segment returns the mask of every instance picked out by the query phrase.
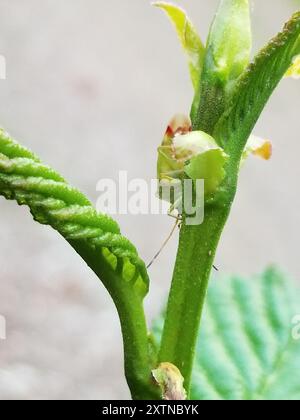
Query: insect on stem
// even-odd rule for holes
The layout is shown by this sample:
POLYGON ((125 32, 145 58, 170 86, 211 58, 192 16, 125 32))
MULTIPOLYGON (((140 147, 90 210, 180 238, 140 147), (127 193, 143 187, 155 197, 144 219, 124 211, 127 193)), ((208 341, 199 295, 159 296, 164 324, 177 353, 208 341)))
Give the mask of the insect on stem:
MULTIPOLYGON (((175 218, 176 220, 174 225, 170 233, 164 242, 159 250, 155 255, 148 265, 147 264, 147 269, 148 269, 152 266, 155 261, 159 256, 166 246, 172 237, 178 225, 179 229, 181 227, 182 219, 180 216, 176 216, 170 215, 170 216, 175 218)), ((218 272, 219 270, 214 264, 213 266, 214 270, 218 272)))

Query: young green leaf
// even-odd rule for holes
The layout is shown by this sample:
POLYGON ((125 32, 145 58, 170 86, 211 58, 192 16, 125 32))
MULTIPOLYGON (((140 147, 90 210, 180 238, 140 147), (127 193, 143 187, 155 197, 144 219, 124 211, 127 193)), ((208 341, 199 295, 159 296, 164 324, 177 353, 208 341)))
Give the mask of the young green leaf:
POLYGON ((238 82, 234 93, 227 108, 215 128, 214 133, 214 137, 224 146, 225 150, 231 157, 231 163, 233 167, 238 168, 246 143, 261 113, 274 90, 289 68, 292 61, 295 56, 300 54, 300 12, 296 12, 287 23, 282 31, 274 38, 270 42, 255 58, 254 62, 250 64, 241 77, 238 82))
MULTIPOLYGON (((252 278, 232 277, 212 280, 209 290, 197 347, 196 360, 194 367, 192 384, 191 399, 200 400, 300 400, 300 378, 298 374, 300 366, 300 353, 299 324, 293 323, 299 319, 300 309, 300 289, 277 270, 272 268, 260 276, 256 276, 252 278)), ((163 323, 161 319, 154 325, 154 332, 156 336, 160 336, 163 323)))
POLYGON ((188 59, 191 79, 195 90, 198 88, 202 69, 205 50, 201 40, 196 30, 184 11, 180 8, 170 3, 158 1, 152 4, 164 10, 174 25, 182 46, 187 55, 188 59))
POLYGON ((221 0, 220 5, 210 31, 207 44, 207 49, 206 62, 210 67, 206 69, 211 73, 212 77, 216 77, 224 84, 237 79, 245 69, 249 63, 252 43, 251 26, 249 4, 249 0, 221 0))
POLYGON ((202 130, 211 134, 214 127, 217 121, 224 110, 226 99, 237 80, 249 63, 252 43, 250 12, 248 0, 222 0, 210 30, 206 48, 200 91, 195 97, 192 109, 193 128, 202 130))

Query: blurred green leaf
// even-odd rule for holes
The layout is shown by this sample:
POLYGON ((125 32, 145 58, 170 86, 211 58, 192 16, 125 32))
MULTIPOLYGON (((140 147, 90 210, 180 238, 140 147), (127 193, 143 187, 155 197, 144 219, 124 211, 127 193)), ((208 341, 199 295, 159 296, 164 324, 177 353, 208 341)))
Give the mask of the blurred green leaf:
MULTIPOLYGON (((284 275, 274 268, 270 268, 262 275, 250 278, 235 277, 214 278, 209 290, 197 347, 196 361, 194 368, 191 399, 202 400, 300 400, 300 340, 296 338, 300 328, 294 323, 300 314, 300 289, 284 275)), ((154 326, 154 332, 158 338, 161 334, 163 322, 161 318, 154 326)))
POLYGON ((204 56, 205 50, 202 42, 196 30, 184 11, 177 6, 166 2, 156 2, 152 4, 164 10, 174 25, 182 46, 188 57, 191 78, 194 88, 197 89, 200 80, 204 56))

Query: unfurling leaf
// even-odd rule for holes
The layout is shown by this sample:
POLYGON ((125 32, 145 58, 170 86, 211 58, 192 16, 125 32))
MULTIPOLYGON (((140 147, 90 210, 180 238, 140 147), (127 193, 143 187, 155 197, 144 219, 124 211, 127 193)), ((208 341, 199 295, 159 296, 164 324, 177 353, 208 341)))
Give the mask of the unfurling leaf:
MULTIPOLYGON (((272 267, 261 275, 248 278, 233 276, 220 279, 212 279, 208 294, 198 341, 192 383, 191 400, 300 400, 300 341, 299 337, 300 289, 289 279, 272 267)), ((154 332, 159 340, 164 320, 161 319, 155 323, 154 332)))
POLYGON ((249 63, 252 41, 250 15, 248 0, 221 0, 216 16, 211 27, 207 43, 200 86, 195 95, 192 107, 191 114, 194 130, 202 130, 212 135, 216 124, 225 110, 227 102, 238 79, 249 63))
POLYGON ((198 87, 201 75, 205 50, 200 38, 196 30, 184 11, 177 6, 166 2, 156 2, 152 4, 164 10, 174 25, 180 40, 182 46, 188 57, 188 61, 190 70, 190 74, 193 85, 196 90, 198 87))
POLYGON ((61 234, 85 260, 99 276, 108 290, 116 297, 115 290, 121 291, 120 283, 131 292, 142 298, 148 293, 149 280, 144 262, 139 257, 135 248, 131 242, 121 235, 119 225, 107 215, 98 213, 87 198, 79 191, 68 184, 57 172, 45 165, 31 152, 14 141, 4 130, 0 129, 0 194, 6 198, 16 200, 19 204, 28 206, 35 220, 40 223, 49 225, 61 234))
POLYGON ((250 15, 249 4, 248 0, 222 0, 211 28, 208 40, 206 61, 210 67, 210 71, 216 75, 222 82, 226 82, 236 80, 249 64, 252 42, 250 15))
POLYGON ((285 76, 287 77, 291 77, 295 79, 299 79, 300 77, 300 55, 296 55, 298 56, 294 57, 292 66, 290 67, 285 76))

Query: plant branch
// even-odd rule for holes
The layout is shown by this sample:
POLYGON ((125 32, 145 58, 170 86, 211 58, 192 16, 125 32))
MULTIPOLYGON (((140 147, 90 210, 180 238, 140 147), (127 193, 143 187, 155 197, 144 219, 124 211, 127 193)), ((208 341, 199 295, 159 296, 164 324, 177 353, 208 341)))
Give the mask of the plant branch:
POLYGON ((4 131, 0 129, 0 194, 9 199, 14 199, 21 205, 28 205, 34 218, 40 223, 49 225, 59 232, 81 256, 100 279, 110 294, 117 308, 120 318, 124 342, 125 366, 126 375, 133 398, 140 398, 149 399, 156 395, 152 381, 148 350, 148 336, 143 307, 143 299, 148 291, 148 277, 144 263, 140 259, 134 246, 125 238, 121 236, 118 224, 107 216, 96 212, 87 198, 80 192, 66 183, 64 179, 56 172, 42 163, 35 155, 15 142, 4 131))

